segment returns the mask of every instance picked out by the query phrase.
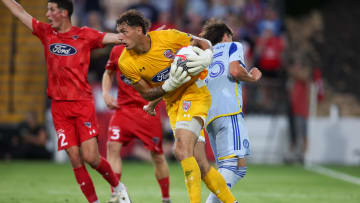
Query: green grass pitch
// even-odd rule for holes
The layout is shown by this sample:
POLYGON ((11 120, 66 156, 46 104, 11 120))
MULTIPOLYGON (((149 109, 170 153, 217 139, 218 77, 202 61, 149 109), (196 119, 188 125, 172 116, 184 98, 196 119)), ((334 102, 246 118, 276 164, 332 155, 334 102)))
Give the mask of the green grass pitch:
MULTIPOLYGON (((248 174, 233 189, 234 194, 240 203, 360 203, 360 185, 353 184, 314 173, 306 170, 299 166, 286 166, 250 165, 248 169, 248 174)), ((26 162, 22 161, 10 162, 2 162, 0 164, 0 203, 85 203, 87 202, 75 181, 70 164, 56 164, 49 162, 26 162)), ((152 165, 148 163, 125 161, 122 180, 128 188, 130 196, 134 203, 161 203, 160 190, 155 179, 152 165)), ((184 183, 181 167, 175 162, 171 162, 170 167, 171 179, 170 192, 173 203, 189 203, 184 183)), ((103 203, 107 201, 110 195, 110 188, 103 178, 93 170, 88 167, 94 182, 99 199, 103 203)), ((332 169, 347 173, 360 178, 360 167, 341 167, 331 166, 332 169)), ((202 195, 202 202, 204 202, 209 192, 203 184, 202 195)))

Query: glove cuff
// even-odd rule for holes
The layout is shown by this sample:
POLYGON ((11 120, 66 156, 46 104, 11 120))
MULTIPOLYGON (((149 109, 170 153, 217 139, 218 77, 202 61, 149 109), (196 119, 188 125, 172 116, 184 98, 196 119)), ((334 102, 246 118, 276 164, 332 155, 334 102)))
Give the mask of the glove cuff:
POLYGON ((162 88, 165 92, 169 92, 174 90, 173 86, 169 84, 171 83, 170 82, 168 78, 167 81, 166 79, 162 86, 162 88))

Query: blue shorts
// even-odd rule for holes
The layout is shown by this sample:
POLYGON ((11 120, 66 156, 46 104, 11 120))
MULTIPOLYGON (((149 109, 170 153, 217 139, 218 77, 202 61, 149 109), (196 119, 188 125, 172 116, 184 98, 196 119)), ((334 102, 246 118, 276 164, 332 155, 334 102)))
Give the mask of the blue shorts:
POLYGON ((242 158, 250 154, 250 143, 248 135, 248 131, 245 125, 244 117, 242 113, 234 115, 221 117, 216 119, 209 124, 206 129, 208 134, 210 143, 217 161, 222 160, 227 158, 236 157, 242 158))

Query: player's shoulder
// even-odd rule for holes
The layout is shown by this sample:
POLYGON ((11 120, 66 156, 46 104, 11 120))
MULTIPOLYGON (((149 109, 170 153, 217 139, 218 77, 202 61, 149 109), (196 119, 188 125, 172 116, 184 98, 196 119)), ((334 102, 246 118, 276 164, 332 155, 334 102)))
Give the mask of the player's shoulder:
POLYGON ((73 26, 72 30, 73 29, 75 32, 84 33, 82 34, 87 34, 94 33, 103 34, 104 32, 97 30, 93 28, 91 28, 87 26, 77 27, 78 26, 73 26))
POLYGON ((168 29, 166 30, 160 30, 150 31, 149 34, 151 36, 158 37, 164 39, 170 39, 168 38, 163 38, 166 37, 173 36, 180 33, 184 33, 180 31, 175 29, 168 29))
POLYGON ((112 52, 115 53, 119 53, 119 54, 123 52, 124 48, 124 46, 122 45, 115 45, 114 47, 113 45, 112 52))

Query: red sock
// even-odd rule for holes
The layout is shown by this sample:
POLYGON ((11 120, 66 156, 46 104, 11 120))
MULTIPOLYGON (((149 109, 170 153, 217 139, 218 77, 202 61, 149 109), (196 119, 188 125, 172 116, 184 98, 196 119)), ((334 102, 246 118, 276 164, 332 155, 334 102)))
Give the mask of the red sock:
POLYGON ((84 165, 82 167, 76 168, 73 169, 77 183, 79 184, 82 191, 85 196, 90 203, 94 202, 98 200, 93 183, 89 174, 84 165))
POLYGON ((166 178, 159 179, 157 180, 160 186, 162 194, 162 198, 165 199, 169 199, 169 177, 164 177, 166 178))
POLYGON ((102 157, 101 156, 101 160, 99 164, 96 169, 107 181, 112 187, 114 187, 118 186, 119 182, 119 180, 118 178, 113 171, 109 163, 102 157))
MULTIPOLYGON (((115 173, 115 174, 118 178, 120 183, 121 179, 121 173, 115 173)), ((111 189, 112 193, 114 193, 114 189, 112 186, 111 189)))

